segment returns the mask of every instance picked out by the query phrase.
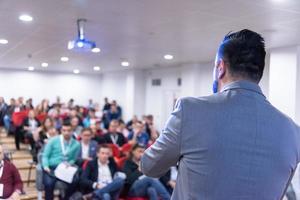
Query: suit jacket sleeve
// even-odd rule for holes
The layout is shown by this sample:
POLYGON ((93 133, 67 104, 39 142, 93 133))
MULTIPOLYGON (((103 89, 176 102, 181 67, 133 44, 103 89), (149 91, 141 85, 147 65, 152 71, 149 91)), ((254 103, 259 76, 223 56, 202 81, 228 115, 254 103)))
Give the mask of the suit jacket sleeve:
POLYGON ((178 100, 176 104, 175 108, 168 120, 162 133, 152 146, 149 147, 145 152, 141 160, 141 169, 144 174, 148 176, 155 177, 160 177, 164 175, 168 171, 171 166, 175 166, 179 159, 181 155, 180 145, 181 141, 180 136, 181 138, 181 127, 183 111, 182 100, 178 100))
POLYGON ((91 161, 87 164, 87 166, 85 170, 84 169, 81 175, 80 182, 81 187, 86 188, 89 190, 92 190, 93 189, 93 185, 95 181, 96 180, 93 180, 92 174, 97 172, 93 171, 95 170, 93 166, 94 165, 94 161, 95 160, 91 161))

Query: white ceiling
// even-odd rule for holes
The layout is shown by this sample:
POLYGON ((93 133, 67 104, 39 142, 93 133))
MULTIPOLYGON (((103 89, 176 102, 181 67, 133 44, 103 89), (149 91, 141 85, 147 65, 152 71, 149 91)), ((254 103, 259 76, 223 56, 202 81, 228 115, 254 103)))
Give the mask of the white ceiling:
POLYGON ((300 0, 294 0, 170 0, 27 0, 0 0, 0 20, 2 21, 0 31, 0 38, 5 38, 10 42, 6 45, 0 45, 0 68, 26 70, 29 65, 33 65, 37 70, 46 71, 58 71, 71 72, 76 68, 86 73, 93 73, 93 66, 97 65, 101 66, 101 71, 124 69, 120 65, 121 59, 127 59, 131 64, 130 68, 138 68, 161 67, 186 63, 204 62, 213 60, 216 49, 225 34, 231 31, 247 28, 260 32, 266 39, 267 47, 271 48, 296 44, 300 44, 300 0), (74 52, 67 50, 67 42, 76 37, 76 22, 77 18, 85 18, 89 21, 86 25, 86 38, 96 41, 98 47, 102 49, 100 54, 74 52), (25 23, 18 20, 19 15, 25 13, 30 14, 35 20, 30 23, 25 23), (174 60, 169 61, 163 60, 163 55, 168 53, 174 55, 174 60), (60 61, 60 56, 68 56, 71 60, 65 64, 60 61), (42 62, 48 62, 49 66, 46 70, 40 66, 42 62), (32 54, 32 58, 28 59, 27 54, 32 54))

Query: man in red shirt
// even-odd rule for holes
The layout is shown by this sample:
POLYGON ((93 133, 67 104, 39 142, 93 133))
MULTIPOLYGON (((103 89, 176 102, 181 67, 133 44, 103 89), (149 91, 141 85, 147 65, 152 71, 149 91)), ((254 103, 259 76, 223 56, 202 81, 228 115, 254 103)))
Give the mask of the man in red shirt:
POLYGON ((19 173, 17 169, 14 164, 9 161, 4 159, 3 149, 1 145, 0 146, 0 198, 3 199, 18 200, 20 199, 20 195, 23 188, 23 184, 19 173))

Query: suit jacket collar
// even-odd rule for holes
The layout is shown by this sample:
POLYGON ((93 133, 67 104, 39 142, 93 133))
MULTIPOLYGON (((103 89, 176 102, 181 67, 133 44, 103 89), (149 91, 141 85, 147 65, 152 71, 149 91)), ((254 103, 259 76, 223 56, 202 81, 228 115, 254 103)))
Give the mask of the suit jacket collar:
POLYGON ((249 81, 243 80, 241 81, 237 81, 229 83, 222 88, 221 92, 224 92, 228 90, 242 89, 245 90, 252 92, 254 92, 265 97, 265 96, 262 91, 259 85, 255 83, 249 81))

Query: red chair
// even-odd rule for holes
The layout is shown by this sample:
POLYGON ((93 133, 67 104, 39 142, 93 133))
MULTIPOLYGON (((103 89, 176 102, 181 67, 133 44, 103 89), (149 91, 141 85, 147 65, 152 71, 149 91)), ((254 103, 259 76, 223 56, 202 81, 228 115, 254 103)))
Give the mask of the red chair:
POLYGON ((21 126, 23 122, 28 115, 29 110, 23 110, 25 111, 15 112, 12 114, 12 119, 13 125, 17 127, 21 126))
POLYGON ((121 148, 121 150, 123 153, 130 152, 132 148, 132 145, 128 143, 126 144, 124 144, 121 148))
POLYGON ((114 144, 109 144, 109 145, 111 148, 112 149, 113 157, 120 157, 121 153, 119 149, 119 147, 114 144))
POLYGON ((47 113, 39 113, 41 114, 37 115, 37 117, 36 118, 40 121, 38 122, 43 123, 47 116, 47 113))
POLYGON ((127 157, 123 157, 119 158, 118 157, 114 157, 114 159, 116 163, 118 168, 121 169, 122 169, 124 165, 126 160, 127 160, 127 157))
POLYGON ((148 200, 148 198, 138 197, 127 197, 126 200, 148 200))

